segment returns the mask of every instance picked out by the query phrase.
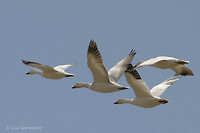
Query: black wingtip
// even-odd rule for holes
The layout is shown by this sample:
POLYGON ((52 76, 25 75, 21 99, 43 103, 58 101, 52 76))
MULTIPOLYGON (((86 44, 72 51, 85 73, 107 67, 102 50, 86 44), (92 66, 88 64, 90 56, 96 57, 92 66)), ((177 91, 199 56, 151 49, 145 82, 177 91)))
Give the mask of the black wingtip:
POLYGON ((128 66, 125 72, 127 72, 131 74, 137 79, 141 79, 140 75, 139 74, 134 68, 132 65, 133 64, 128 64, 128 66))
POLYGON ((130 55, 134 55, 135 57, 136 53, 136 50, 134 50, 132 49, 129 54, 130 55))
POLYGON ((97 44, 96 43, 93 39, 91 39, 89 45, 89 46, 93 46, 97 44))
POLYGON ((27 72, 26 75, 29 75, 31 73, 27 72))
POLYGON ((22 59, 22 61, 24 64, 28 64, 29 62, 22 59))
POLYGON ((119 88, 121 90, 125 90, 130 88, 127 87, 123 87, 119 88))
POLYGON ((118 102, 113 103, 116 104, 118 104, 118 102))
POLYGON ((133 68, 132 64, 128 64, 127 68, 125 72, 128 72, 132 70, 133 68))
POLYGON ((91 39, 89 45, 88 52, 90 52, 90 50, 93 50, 91 49, 96 50, 97 48, 97 46, 95 41, 91 39))
POLYGON ((65 75, 65 77, 74 77, 76 75, 65 75))
POLYGON ((101 59, 101 55, 98 49, 97 45, 95 41, 91 40, 88 48, 88 53, 94 54, 96 57, 97 58, 101 59))

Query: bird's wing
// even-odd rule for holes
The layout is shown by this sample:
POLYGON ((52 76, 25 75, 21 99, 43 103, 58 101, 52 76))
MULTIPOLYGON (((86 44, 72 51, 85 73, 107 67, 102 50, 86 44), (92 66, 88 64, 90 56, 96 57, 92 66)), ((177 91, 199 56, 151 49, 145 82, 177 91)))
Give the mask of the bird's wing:
POLYGON ((170 62, 177 62, 182 60, 180 60, 172 57, 162 56, 157 56, 159 57, 152 58, 148 60, 142 62, 138 62, 134 67, 134 69, 145 66, 150 66, 155 64, 159 62, 167 62, 165 61, 170 62))
POLYGON ((156 58, 152 58, 150 59, 145 61, 139 62, 134 66, 134 69, 145 66, 149 66, 154 64, 162 60, 157 58, 156 58))
POLYGON ((107 71, 103 63, 102 58, 97 46, 95 41, 93 40, 91 40, 88 48, 87 59, 88 66, 92 72, 93 76, 94 82, 109 82, 108 72, 107 71))
POLYGON ((132 60, 136 53, 136 51, 131 50, 131 51, 128 56, 123 59, 120 61, 108 71, 108 74, 111 80, 115 82, 119 82, 118 81, 122 75, 125 71, 128 65, 129 64, 130 64, 132 60))
POLYGON ((172 70, 179 74, 184 75, 182 76, 190 75, 194 76, 193 72, 191 71, 193 70, 191 70, 184 65, 185 64, 182 64, 178 65, 174 67, 171 68, 172 70))
POLYGON ((42 72, 55 72, 57 71, 53 68, 47 65, 43 65, 39 63, 36 62, 26 61, 22 59, 22 62, 26 65, 33 66, 31 67, 36 67, 42 70, 44 71, 42 72))
POLYGON ((139 74, 133 67, 130 63, 125 72, 125 76, 128 83, 132 88, 135 94, 135 96, 139 98, 140 97, 151 97, 151 94, 149 88, 144 80, 142 80, 139 74))
POLYGON ((64 72, 64 71, 70 67, 75 65, 79 63, 75 62, 74 64, 60 65, 59 65, 53 68, 55 69, 55 70, 64 72))
POLYGON ((190 61, 181 60, 173 57, 163 56, 159 56, 155 58, 151 58, 153 59, 157 62, 154 63, 156 63, 160 61, 166 61, 171 62, 175 62, 179 64, 188 64, 189 62, 190 61))
POLYGON ((181 76, 175 75, 173 76, 159 84, 154 87, 150 90, 151 94, 154 96, 160 97, 168 87, 172 85, 174 83, 181 78, 181 76))

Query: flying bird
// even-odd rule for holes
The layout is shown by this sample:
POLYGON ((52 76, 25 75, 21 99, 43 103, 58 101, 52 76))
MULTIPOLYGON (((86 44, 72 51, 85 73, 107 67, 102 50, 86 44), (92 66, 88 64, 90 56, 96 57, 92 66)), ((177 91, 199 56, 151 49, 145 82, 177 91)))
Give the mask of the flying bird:
POLYGON ((50 79, 59 79, 67 77, 72 77, 75 75, 70 73, 65 72, 66 69, 77 64, 77 63, 65 65, 59 65, 53 68, 47 65, 44 65, 36 62, 26 61, 22 59, 22 62, 26 65, 38 68, 42 70, 42 71, 34 69, 31 70, 27 73, 25 74, 38 74, 45 78, 50 79))
POLYGON ((155 58, 152 58, 143 62, 138 62, 134 67, 135 69, 140 67, 147 66, 151 66, 162 69, 171 69, 177 73, 175 74, 186 76, 190 76, 188 75, 194 76, 193 72, 188 68, 187 68, 185 64, 189 64, 189 61, 186 61, 182 60, 172 57, 163 56, 159 56, 155 58))
POLYGON ((93 83, 89 83, 79 82, 74 86, 71 88, 81 88, 83 87, 88 88, 94 91, 103 93, 107 93, 128 89, 128 87, 120 85, 117 83, 120 78, 125 71, 127 67, 131 62, 136 53, 136 51, 131 50, 131 51, 128 56, 123 59, 114 66, 107 72, 107 71, 103 63, 103 61, 100 53, 97 46, 96 42, 93 40, 91 40, 88 48, 87 57, 87 63, 93 75, 93 83))
POLYGON ((128 83, 132 88, 135 94, 135 98, 133 99, 120 99, 116 102, 113 104, 120 104, 127 103, 141 107, 146 108, 151 108, 161 104, 165 104, 169 102, 168 101, 167 99, 160 98, 160 97, 168 87, 172 85, 174 83, 181 78, 181 76, 175 75, 159 84, 154 87, 150 90, 144 80, 142 80, 138 72, 134 69, 132 65, 130 64, 125 72, 125 76, 128 83))

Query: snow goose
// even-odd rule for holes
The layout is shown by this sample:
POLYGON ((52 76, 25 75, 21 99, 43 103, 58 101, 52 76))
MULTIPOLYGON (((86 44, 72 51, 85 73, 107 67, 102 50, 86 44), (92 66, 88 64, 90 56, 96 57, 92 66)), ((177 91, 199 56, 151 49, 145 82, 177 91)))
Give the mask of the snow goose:
POLYGON ((93 75, 93 78, 94 82, 90 84, 91 83, 86 83, 80 82, 76 83, 76 85, 71 88, 80 88, 85 87, 97 92, 106 93, 107 93, 128 89, 128 87, 122 86, 117 83, 117 82, 125 71, 128 65, 132 60, 136 53, 135 51, 131 50, 131 53, 130 51, 129 55, 119 62, 114 66, 107 72, 107 71, 103 63, 102 58, 95 41, 91 40, 88 48, 87 57, 87 63, 93 75))
POLYGON ((138 62, 134 67, 135 69, 140 67, 147 66, 151 66, 162 69, 171 69, 177 73, 178 75, 182 75, 184 76, 189 75, 187 76, 191 75, 194 76, 193 72, 188 68, 184 65, 189 63, 189 61, 186 61, 171 57, 163 56, 157 56, 159 57, 149 59, 149 60, 142 62, 138 62))
POLYGON ((178 78, 178 75, 175 75, 161 83, 154 87, 150 90, 144 80, 142 80, 138 72, 134 69, 132 65, 130 64, 125 72, 125 76, 128 83, 133 89, 133 90, 135 94, 135 98, 133 99, 120 99, 116 102, 113 104, 120 104, 127 103, 135 105, 140 107, 147 108, 151 108, 156 106, 162 104, 168 103, 168 100, 160 98, 160 97, 168 87, 181 78, 180 75, 178 78))
POLYGON ((72 77, 75 75, 70 73, 65 72, 66 69, 77 64, 77 63, 65 65, 59 65, 53 68, 47 65, 43 65, 39 63, 35 62, 26 61, 22 59, 22 62, 26 65, 34 67, 36 67, 42 70, 43 71, 41 71, 34 69, 31 70, 27 73, 25 74, 39 74, 43 77, 49 79, 60 79, 66 77, 72 77))

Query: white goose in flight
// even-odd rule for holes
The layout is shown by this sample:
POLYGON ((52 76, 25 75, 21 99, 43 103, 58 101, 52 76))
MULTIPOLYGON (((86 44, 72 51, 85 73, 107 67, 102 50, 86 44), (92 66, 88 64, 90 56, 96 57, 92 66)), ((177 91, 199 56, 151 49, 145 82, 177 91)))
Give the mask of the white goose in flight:
POLYGON ((78 63, 73 64, 63 65, 59 65, 53 68, 47 65, 43 65, 39 63, 35 62, 26 61, 22 59, 22 62, 26 65, 34 67, 36 67, 42 70, 43 71, 41 71, 34 69, 31 70, 27 73, 25 74, 38 74, 45 78, 50 79, 59 79, 67 77, 72 77, 75 75, 70 73, 65 72, 66 69, 77 64, 78 63))
POLYGON ((125 76, 129 85, 131 86, 135 94, 135 98, 133 99, 120 99, 116 102, 113 104, 120 104, 127 103, 135 105, 140 107, 147 108, 151 108, 156 106, 162 104, 168 103, 168 100, 160 98, 160 97, 168 87, 181 78, 180 76, 178 77, 177 75, 173 76, 172 77, 157 85, 150 90, 144 80, 142 80, 138 72, 134 69, 132 65, 130 64, 125 72, 125 76))
POLYGON ((107 72, 107 71, 103 63, 102 58, 99 51, 95 41, 91 40, 88 48, 87 57, 87 63, 93 75, 93 83, 86 83, 82 82, 76 83, 76 85, 71 88, 81 88, 83 87, 88 88, 94 91, 103 93, 107 93, 128 89, 128 87, 119 85, 117 82, 125 71, 127 67, 131 62, 136 53, 136 52, 132 50, 129 54, 129 55, 119 62, 114 66, 107 72))
POLYGON ((152 58, 143 62, 138 62, 134 67, 135 69, 140 67, 147 66, 151 66, 162 69, 171 69, 177 73, 179 75, 187 76, 187 75, 189 76, 190 75, 194 76, 193 72, 188 68, 184 65, 189 63, 189 61, 186 61, 171 57, 163 56, 159 56, 155 58, 152 58))

